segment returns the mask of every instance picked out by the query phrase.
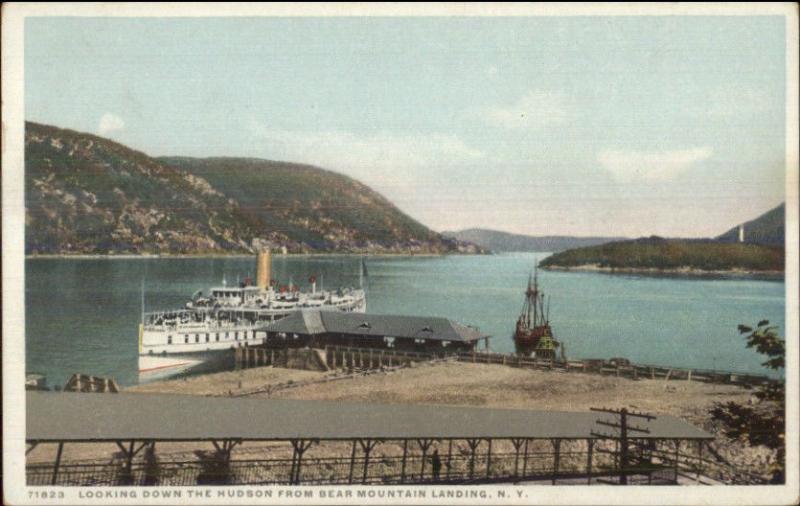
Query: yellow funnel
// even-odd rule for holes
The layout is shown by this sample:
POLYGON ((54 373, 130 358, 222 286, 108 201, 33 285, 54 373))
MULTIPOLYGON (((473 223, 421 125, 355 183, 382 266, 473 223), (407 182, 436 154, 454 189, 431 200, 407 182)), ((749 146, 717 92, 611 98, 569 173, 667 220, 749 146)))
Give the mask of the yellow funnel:
POLYGON ((271 278, 271 254, 269 250, 260 250, 257 255, 257 285, 262 291, 266 291, 269 287, 271 278))

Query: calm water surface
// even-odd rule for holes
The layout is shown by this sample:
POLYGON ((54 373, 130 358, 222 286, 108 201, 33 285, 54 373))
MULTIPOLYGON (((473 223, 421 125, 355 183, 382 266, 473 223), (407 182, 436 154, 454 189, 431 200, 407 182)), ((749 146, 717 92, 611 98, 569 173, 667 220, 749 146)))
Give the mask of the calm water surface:
MULTIPOLYGON (((556 336, 565 343, 568 358, 607 358, 619 356, 644 363, 765 373, 760 355, 744 347, 744 340, 736 331, 737 324, 767 319, 784 329, 784 282, 747 279, 630 276, 599 273, 540 271, 540 282, 546 294, 551 295, 551 320, 556 336)), ((146 310, 181 307, 193 292, 221 284, 223 275, 230 284, 254 274, 254 258, 140 258, 132 259, 26 259, 26 370, 46 374, 50 385, 62 384, 75 372, 115 377, 121 385, 137 383, 137 330, 141 309, 141 284, 144 279, 146 310)), ((368 312, 443 316, 478 327, 492 336, 493 351, 513 352, 512 331, 522 305, 528 274, 539 254, 508 254, 492 256, 368 257, 368 312)), ((285 282, 305 283, 311 274, 321 277, 326 289, 359 284, 359 258, 348 256, 308 257, 273 257, 273 277, 285 282)))

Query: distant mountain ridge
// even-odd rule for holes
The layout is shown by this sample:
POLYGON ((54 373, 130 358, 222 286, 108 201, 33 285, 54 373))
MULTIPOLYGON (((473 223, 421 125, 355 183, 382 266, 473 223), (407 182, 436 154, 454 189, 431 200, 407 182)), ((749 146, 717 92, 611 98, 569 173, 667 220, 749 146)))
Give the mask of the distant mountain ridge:
MULTIPOLYGON (((754 219, 742 224, 743 230, 743 242, 747 243, 767 245, 785 245, 785 202, 781 204, 754 219)), ((739 226, 735 226, 726 232, 717 237, 716 240, 724 242, 739 242, 739 226)))
POLYGON ((569 249, 596 245, 626 239, 622 237, 586 237, 564 236, 532 236, 487 229, 474 228, 453 232, 442 232, 443 236, 455 238, 460 241, 470 242, 495 252, 557 252, 569 249))
POLYGON ((285 248, 290 252, 436 253, 479 253, 481 248, 443 237, 406 215, 378 193, 346 176, 312 166, 241 158, 155 158, 99 136, 26 121, 25 150, 26 254, 202 254, 249 253, 260 247, 285 248))

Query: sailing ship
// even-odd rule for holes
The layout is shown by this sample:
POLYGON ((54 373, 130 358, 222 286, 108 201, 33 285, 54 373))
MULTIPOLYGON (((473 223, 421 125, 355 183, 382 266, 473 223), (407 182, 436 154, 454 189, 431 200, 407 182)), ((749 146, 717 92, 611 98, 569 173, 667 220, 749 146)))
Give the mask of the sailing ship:
MULTIPOLYGON (((271 278, 271 257, 269 251, 258 252, 256 283, 248 279, 236 286, 228 286, 225 282, 220 286, 212 288, 207 296, 197 291, 183 309, 149 312, 142 311, 142 320, 139 327, 139 374, 149 379, 156 376, 171 375, 196 369, 200 364, 211 362, 213 353, 240 347, 265 344, 267 336, 265 327, 297 310, 307 308, 326 309, 362 313, 366 311, 366 296, 363 288, 339 288, 335 290, 318 290, 316 276, 309 277, 310 291, 303 291, 291 281, 286 285, 280 285, 271 278)), ((365 272, 362 258, 361 278, 365 272)))
POLYGON ((561 347, 562 357, 563 359, 563 348, 553 335, 549 320, 549 296, 546 305, 544 292, 538 288, 538 271, 535 267, 533 274, 529 276, 527 289, 525 293, 525 299, 521 313, 517 321, 514 336, 515 349, 517 355, 547 359, 555 359, 557 350, 561 347))

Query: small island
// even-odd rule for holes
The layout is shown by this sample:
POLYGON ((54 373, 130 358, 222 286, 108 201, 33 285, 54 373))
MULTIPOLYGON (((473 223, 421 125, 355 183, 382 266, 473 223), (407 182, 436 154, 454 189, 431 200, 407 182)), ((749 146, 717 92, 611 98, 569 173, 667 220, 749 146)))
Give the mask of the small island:
POLYGON ((541 267, 549 269, 605 271, 614 272, 669 272, 690 274, 719 273, 729 273, 780 274, 784 272, 785 256, 784 248, 780 246, 737 242, 723 242, 711 239, 667 239, 654 236, 640 239, 612 242, 600 245, 567 250, 548 257, 540 262, 541 267))

